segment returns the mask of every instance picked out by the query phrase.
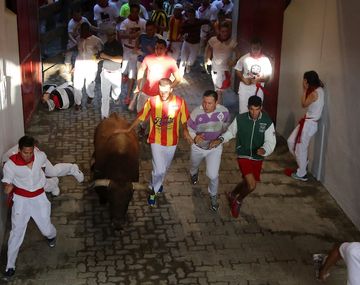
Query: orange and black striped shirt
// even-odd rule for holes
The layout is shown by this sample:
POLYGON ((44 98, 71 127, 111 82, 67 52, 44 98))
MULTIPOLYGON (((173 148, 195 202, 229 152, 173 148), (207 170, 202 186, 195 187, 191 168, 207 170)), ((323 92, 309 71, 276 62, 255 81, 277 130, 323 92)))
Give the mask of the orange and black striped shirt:
POLYGON ((172 42, 181 41, 182 34, 181 33, 181 28, 183 20, 181 19, 177 19, 173 16, 172 15, 169 21, 168 40, 172 42))

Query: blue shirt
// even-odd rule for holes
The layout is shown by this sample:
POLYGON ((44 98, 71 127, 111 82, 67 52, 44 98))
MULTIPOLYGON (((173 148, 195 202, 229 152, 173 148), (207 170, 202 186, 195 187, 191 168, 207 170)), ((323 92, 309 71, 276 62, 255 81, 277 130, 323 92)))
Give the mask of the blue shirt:
POLYGON ((150 54, 154 53, 155 46, 158 39, 158 38, 156 35, 152 37, 150 37, 146 34, 144 33, 139 36, 139 47, 143 54, 138 56, 138 61, 141 62, 143 61, 144 57, 150 54))

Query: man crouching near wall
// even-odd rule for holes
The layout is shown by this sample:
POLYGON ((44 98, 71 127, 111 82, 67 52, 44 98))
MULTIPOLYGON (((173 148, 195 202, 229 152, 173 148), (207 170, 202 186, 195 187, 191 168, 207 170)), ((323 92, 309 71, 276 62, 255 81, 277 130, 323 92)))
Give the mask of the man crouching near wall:
POLYGON ((9 195, 13 195, 12 200, 13 203, 11 217, 11 222, 12 226, 8 242, 7 263, 6 270, 4 274, 4 280, 7 280, 15 274, 15 266, 17 255, 24 238, 28 222, 32 217, 42 234, 46 237, 49 247, 54 247, 56 243, 56 230, 50 219, 51 209, 51 205, 47 198, 43 188, 46 182, 46 177, 42 169, 45 165, 47 157, 42 151, 38 151, 34 152, 35 143, 35 139, 29 136, 23 136, 19 141, 19 152, 11 156, 4 166, 4 176, 2 180, 5 193, 9 195))

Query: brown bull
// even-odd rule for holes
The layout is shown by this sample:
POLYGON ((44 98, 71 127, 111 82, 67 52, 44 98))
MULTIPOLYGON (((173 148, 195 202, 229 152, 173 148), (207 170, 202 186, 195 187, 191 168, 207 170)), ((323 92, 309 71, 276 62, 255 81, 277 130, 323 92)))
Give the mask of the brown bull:
POLYGON ((94 160, 91 167, 94 181, 90 188, 95 188, 100 200, 102 204, 109 202, 109 206, 110 214, 114 227, 120 229, 122 224, 126 222, 126 218, 128 206, 133 194, 132 182, 137 182, 139 178, 139 144, 135 132, 125 133, 117 133, 117 130, 128 128, 130 124, 124 119, 114 112, 110 117, 102 121, 96 128, 94 138, 94 144, 95 150, 93 156, 94 160))

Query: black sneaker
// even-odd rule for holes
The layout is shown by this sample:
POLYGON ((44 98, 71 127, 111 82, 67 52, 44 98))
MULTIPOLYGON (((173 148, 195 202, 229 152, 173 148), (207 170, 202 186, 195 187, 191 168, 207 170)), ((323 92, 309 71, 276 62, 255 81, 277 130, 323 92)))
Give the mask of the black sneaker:
POLYGON ((217 211, 219 207, 219 203, 217 201, 217 195, 213 195, 215 196, 210 196, 210 208, 211 210, 216 212, 217 211))
POLYGON ((81 105, 75 105, 75 111, 79 111, 83 108, 82 107, 81 105))
POLYGON ((15 269, 13 268, 8 268, 3 275, 3 280, 7 281, 11 279, 11 278, 15 273, 15 269))
POLYGON ((308 181, 308 177, 307 175, 301 176, 303 177, 298 176, 294 171, 291 175, 291 177, 297 180, 305 182, 308 181))
POLYGON ((52 248, 54 248, 56 245, 56 237, 49 239, 47 239, 49 247, 52 248))
POLYGON ((191 180, 191 182, 194 186, 195 185, 198 183, 198 171, 196 174, 192 175, 190 173, 191 178, 190 176, 191 180))
POLYGON ((94 98, 88 97, 87 98, 87 104, 90 105, 92 103, 93 99, 94 98))

